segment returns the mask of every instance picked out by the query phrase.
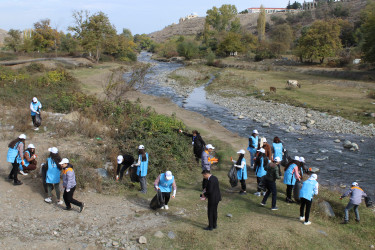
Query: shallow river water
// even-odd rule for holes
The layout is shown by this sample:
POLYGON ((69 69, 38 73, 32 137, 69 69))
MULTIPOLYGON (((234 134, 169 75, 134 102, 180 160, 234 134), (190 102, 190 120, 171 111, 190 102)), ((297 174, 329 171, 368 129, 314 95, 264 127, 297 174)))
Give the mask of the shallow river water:
MULTIPOLYGON (((268 128, 263 128, 261 123, 256 122, 251 119, 237 119, 233 112, 206 99, 205 86, 213 80, 212 77, 206 85, 197 88, 186 98, 179 95, 172 88, 164 86, 158 80, 160 74, 168 74, 184 65, 177 63, 159 62, 151 59, 151 53, 142 52, 138 58, 139 61, 153 63, 152 72, 148 74, 146 80, 151 83, 142 93, 169 98, 175 103, 184 109, 196 112, 214 120, 220 120, 222 126, 235 133, 247 138, 253 129, 257 129, 262 137, 266 137, 270 143, 275 136, 280 137, 283 142, 284 146, 292 157, 296 155, 305 157, 308 167, 316 167, 320 169, 319 175, 319 183, 336 188, 340 185, 346 185, 347 189, 353 181, 357 181, 364 190, 373 197, 375 196, 375 142, 374 138, 361 137, 356 135, 340 134, 319 131, 319 135, 304 135, 296 133, 288 133, 282 130, 280 126, 272 125, 268 128), (346 139, 359 145, 360 150, 355 152, 344 149, 341 142, 340 144, 333 141, 338 138, 342 140, 346 139)), ((242 145, 245 150, 247 145, 242 145)))

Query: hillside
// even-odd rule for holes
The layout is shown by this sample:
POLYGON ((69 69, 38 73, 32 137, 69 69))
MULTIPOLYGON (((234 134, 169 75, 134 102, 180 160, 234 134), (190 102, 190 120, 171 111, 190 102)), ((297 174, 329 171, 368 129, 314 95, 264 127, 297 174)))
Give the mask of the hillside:
POLYGON ((0 46, 2 46, 4 41, 4 39, 7 35, 7 31, 2 29, 0 29, 0 46))

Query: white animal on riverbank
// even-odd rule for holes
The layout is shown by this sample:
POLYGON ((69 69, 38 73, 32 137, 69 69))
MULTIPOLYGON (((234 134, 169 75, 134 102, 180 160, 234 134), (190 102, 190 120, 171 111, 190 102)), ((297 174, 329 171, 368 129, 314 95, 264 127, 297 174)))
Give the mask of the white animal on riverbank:
POLYGON ((297 80, 287 80, 287 81, 286 87, 289 88, 287 87, 291 88, 290 87, 296 88, 295 87, 301 88, 301 86, 298 82, 297 80))

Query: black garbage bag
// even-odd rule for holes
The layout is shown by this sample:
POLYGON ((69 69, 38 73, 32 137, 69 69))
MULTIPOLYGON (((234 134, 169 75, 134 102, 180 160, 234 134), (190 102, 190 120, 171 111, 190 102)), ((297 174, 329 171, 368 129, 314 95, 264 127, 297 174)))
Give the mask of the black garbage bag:
POLYGON ((40 127, 42 122, 42 119, 40 114, 36 114, 35 119, 34 126, 36 127, 40 127))
POLYGON ((295 201, 299 202, 300 200, 300 191, 302 187, 302 182, 300 181, 296 181, 296 182, 293 189, 293 197, 295 201))
POLYGON ((151 209, 155 210, 161 208, 165 203, 164 198, 159 188, 157 192, 157 193, 153 198, 151 201, 150 206, 151 209))
POLYGON ((258 189, 259 189, 264 192, 266 191, 266 180, 264 175, 263 177, 261 177, 259 182, 258 185, 258 189))
POLYGON ((374 205, 373 202, 370 197, 365 197, 365 201, 366 207, 372 207, 374 205))
POLYGON ((139 177, 137 174, 137 167, 130 167, 130 176, 131 182, 140 182, 139 177))
POLYGON ((238 185, 237 168, 233 165, 229 171, 228 174, 229 180, 231 187, 236 187, 238 185))

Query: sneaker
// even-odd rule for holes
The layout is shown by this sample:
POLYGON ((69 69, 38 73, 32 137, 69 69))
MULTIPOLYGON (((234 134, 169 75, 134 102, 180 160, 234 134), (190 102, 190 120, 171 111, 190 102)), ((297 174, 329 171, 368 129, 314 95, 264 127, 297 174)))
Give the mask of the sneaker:
POLYGON ((18 180, 19 181, 15 181, 14 184, 15 185, 22 185, 23 183, 22 182, 18 180))
POLYGON ((63 205, 65 203, 61 200, 60 200, 56 203, 59 205, 63 205))
POLYGON ((266 204, 262 202, 261 201, 260 205, 265 206, 266 204))
POLYGON ((260 192, 256 192, 255 194, 254 192, 254 195, 259 196, 261 196, 261 193, 260 192))
POLYGON ((270 209, 274 211, 279 209, 277 208, 279 207, 274 207, 270 209))
POLYGON ((304 221, 305 219, 304 215, 303 217, 302 215, 299 219, 300 221, 304 221))
POLYGON ((80 211, 80 213, 83 212, 84 208, 84 203, 83 202, 81 206, 80 207, 79 213, 80 211))
POLYGON ((40 130, 39 129, 39 127, 37 127, 33 130, 36 131, 40 130))
POLYGON ((70 211, 71 209, 72 208, 64 207, 63 210, 70 211))
POLYGON ((159 209, 165 209, 165 206, 163 206, 159 209))
POLYGON ((165 210, 168 210, 169 209, 168 205, 166 205, 164 206, 165 210))
POLYGON ((304 225, 310 225, 311 223, 309 220, 308 222, 304 222, 304 225))
POLYGON ((361 220, 355 219, 355 220, 358 224, 360 221, 361 220))
POLYGON ((19 170, 19 173, 25 176, 29 175, 28 174, 21 170, 20 172, 19 170))
POLYGON ((246 195, 247 194, 246 191, 242 191, 242 190, 238 193, 241 195, 246 195))
POLYGON ((266 192, 264 192, 263 191, 262 196, 265 196, 266 192))
POLYGON ((344 220, 344 221, 339 224, 346 224, 350 223, 346 220, 344 220))
POLYGON ((49 197, 48 197, 44 199, 45 202, 50 203, 52 202, 52 199, 49 197))

